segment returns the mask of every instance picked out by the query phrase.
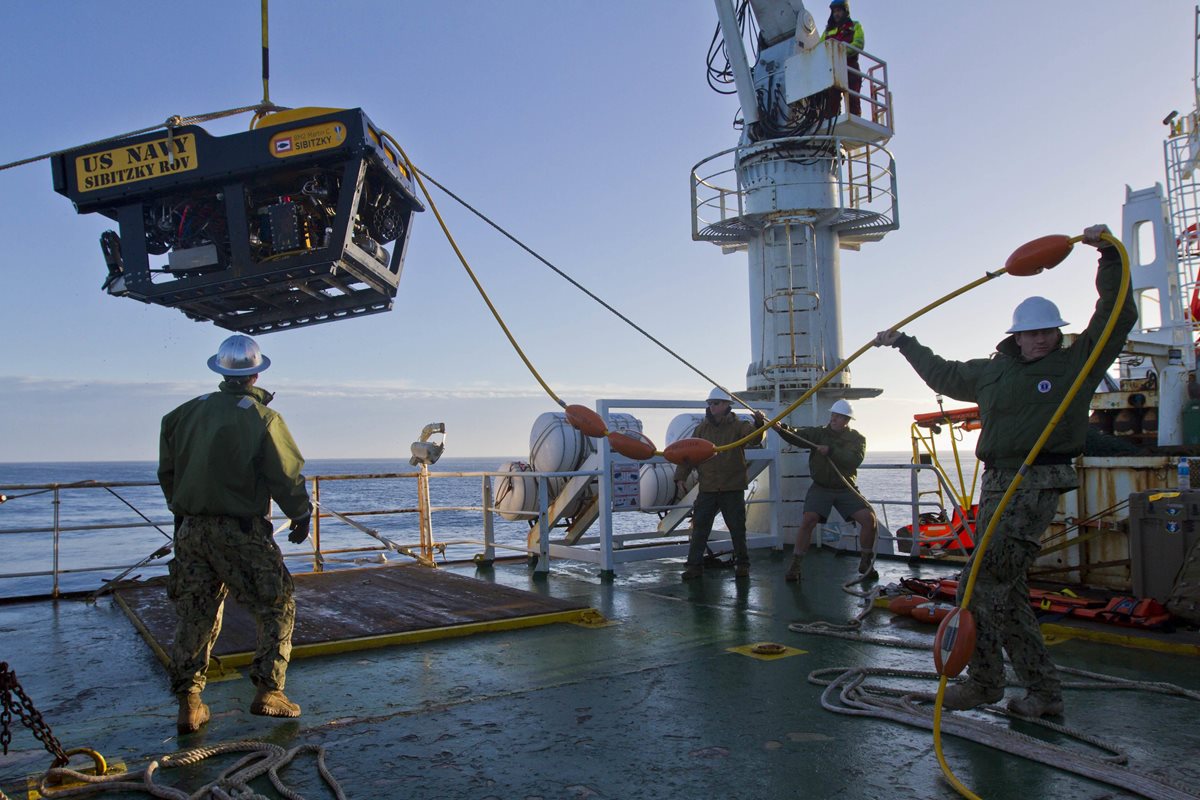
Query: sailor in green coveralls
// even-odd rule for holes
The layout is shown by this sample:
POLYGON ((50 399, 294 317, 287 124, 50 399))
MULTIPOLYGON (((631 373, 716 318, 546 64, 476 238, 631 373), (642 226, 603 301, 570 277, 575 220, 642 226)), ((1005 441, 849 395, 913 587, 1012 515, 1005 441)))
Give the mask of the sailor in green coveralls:
MULTIPOLYGON (((960 362, 943 359, 912 337, 892 330, 878 333, 875 345, 897 347, 924 381, 935 391, 959 400, 978 404, 983 425, 975 452, 984 466, 977 531, 985 530, 1002 497, 1100 338, 1115 304, 1122 273, 1119 251, 1101 238, 1108 228, 1101 224, 1085 229, 1082 241, 1100 250, 1096 282, 1099 298, 1087 327, 1069 347, 1063 347, 1062 319, 1053 301, 1031 296, 1016 307, 1008 334, 991 357, 960 362)), ((1078 488, 1073 461, 1082 452, 1088 425, 1090 393, 1079 392, 1031 466, 995 528, 976 581, 971 607, 977 626, 977 639, 966 682, 948 687, 943 700, 947 709, 961 710, 999 701, 1005 694, 1004 650, 1027 691, 1026 696, 1009 700, 1008 709, 1026 717, 1061 714, 1064 707, 1059 676, 1050 659, 1028 597, 1027 572, 1041 550, 1040 538, 1054 517, 1060 494, 1078 488)), ((1114 330, 1083 385, 1084 389, 1094 388, 1120 351, 1138 316, 1131 292, 1120 309, 1114 330)))
POLYGON ((178 622, 171 651, 171 687, 179 699, 178 732, 192 733, 209 720, 209 709, 201 700, 210 653, 220 631, 224 599, 229 593, 255 617, 258 645, 249 673, 258 690, 249 710, 256 715, 297 718, 302 710, 283 694, 295 616, 293 584, 274 539, 268 517, 272 498, 292 521, 289 541, 301 544, 308 536, 312 509, 302 473, 303 459, 281 415, 266 407, 274 396, 255 385, 259 374, 271 365, 252 338, 236 334, 226 339, 207 363, 210 369, 226 377, 217 391, 189 400, 162 419, 158 478, 169 507, 175 516, 174 558, 169 564, 168 595, 176 607, 178 622))
POLYGON ((851 404, 842 398, 832 403, 829 424, 819 427, 793 427, 779 422, 775 428, 781 437, 791 445, 811 450, 809 466, 812 481, 804 501, 804 512, 794 544, 792 560, 784 578, 788 582, 800 581, 803 560, 810 546, 813 532, 817 524, 826 522, 832 510, 836 509, 843 519, 857 523, 861 527, 859 573, 863 581, 874 579, 879 576, 874 567, 875 544, 877 526, 874 511, 858 490, 856 484, 857 470, 866 456, 866 438, 848 426, 854 414, 851 404))

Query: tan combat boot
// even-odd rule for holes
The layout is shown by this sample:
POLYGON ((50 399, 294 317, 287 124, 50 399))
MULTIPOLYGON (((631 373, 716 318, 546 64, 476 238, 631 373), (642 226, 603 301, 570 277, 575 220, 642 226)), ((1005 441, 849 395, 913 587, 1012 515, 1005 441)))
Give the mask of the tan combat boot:
POLYGON ((1062 695, 1058 693, 1043 693, 1030 691, 1023 698, 1012 698, 1007 705, 1008 710, 1023 717, 1036 718, 1044 716, 1057 716, 1063 714, 1064 706, 1062 695))
POLYGON ((969 710, 985 704, 994 704, 1004 697, 1004 687, 987 687, 968 678, 965 682, 949 685, 944 692, 943 703, 944 708, 950 710, 969 710))
POLYGON ((290 701, 282 691, 269 689, 260 686, 250 708, 252 714, 264 716, 293 718, 301 716, 301 709, 299 705, 290 701))
POLYGON ((785 582, 799 582, 801 577, 801 572, 803 560, 801 556, 794 554, 788 569, 785 575, 785 582))
POLYGON ((196 731, 210 720, 210 711, 207 705, 202 702, 199 693, 182 693, 178 695, 179 701, 179 711, 177 719, 177 730, 180 735, 188 734, 196 731))

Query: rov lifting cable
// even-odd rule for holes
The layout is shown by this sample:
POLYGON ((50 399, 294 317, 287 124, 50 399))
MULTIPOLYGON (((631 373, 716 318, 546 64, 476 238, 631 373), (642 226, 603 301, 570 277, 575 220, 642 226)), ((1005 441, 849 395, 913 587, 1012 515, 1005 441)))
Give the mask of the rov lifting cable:
POLYGON ((534 366, 518 343, 501 316, 459 247, 438 209, 419 172, 400 144, 387 131, 381 131, 382 136, 395 147, 419 186, 445 237, 494 318, 521 360, 534 378, 548 395, 561 407, 565 409, 567 405, 549 386, 534 366))
MULTIPOLYGON (((414 165, 393 137, 384 132, 384 136, 398 149, 412 173, 416 176, 423 193, 448 240, 489 309, 522 360, 538 382, 560 406, 566 408, 565 403, 552 392, 528 359, 503 321, 455 242, 433 200, 421 179, 426 179, 453 199, 587 296, 613 314, 679 362, 709 383, 736 398, 739 403, 749 410, 756 411, 753 407, 732 393, 719 382, 687 360, 663 342, 559 268, 494 221, 431 176, 414 165)), ((853 485, 830 460, 830 466, 847 489, 866 501, 853 485)), ((809 448, 814 449, 819 445, 797 436, 809 448)), ((660 450, 653 454, 662 455, 660 450)))
POLYGON ((458 195, 424 171, 419 171, 423 177, 480 219, 581 292, 635 330, 670 356, 710 384, 729 393, 727 389, 715 379, 701 370, 648 331, 583 285, 506 229, 470 204, 458 195))
MULTIPOLYGON (((959 608, 961 614, 968 608, 982 561, 998 521, 1035 460, 1083 385, 1112 334, 1129 289, 1130 281, 1130 269, 1127 251, 1122 243, 1108 232, 1099 238, 1117 248, 1121 259, 1122 271, 1121 280, 1112 310, 1105 326, 1086 361, 1002 497, 972 555, 972 564, 959 608)), ((959 794, 971 800, 982 800, 955 776, 944 756, 941 735, 943 702, 948 676, 943 672, 940 678, 935 701, 933 727, 935 753, 944 775, 959 794)), ((1069 247, 1082 240, 1081 235, 1067 239, 1069 247)))

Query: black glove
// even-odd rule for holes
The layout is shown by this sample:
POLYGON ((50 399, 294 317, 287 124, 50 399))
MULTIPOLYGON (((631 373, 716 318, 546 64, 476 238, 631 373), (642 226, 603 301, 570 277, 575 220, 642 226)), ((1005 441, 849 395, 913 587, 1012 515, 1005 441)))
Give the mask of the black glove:
POLYGON ((299 519, 293 520, 290 526, 290 531, 288 535, 289 541, 296 545, 302 543, 307 539, 309 535, 311 523, 311 513, 299 519))

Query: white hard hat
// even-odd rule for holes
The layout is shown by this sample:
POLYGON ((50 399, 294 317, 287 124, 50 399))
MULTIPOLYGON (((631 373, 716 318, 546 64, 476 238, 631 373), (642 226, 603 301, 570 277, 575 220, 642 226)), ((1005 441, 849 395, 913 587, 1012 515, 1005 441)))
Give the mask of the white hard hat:
POLYGON ((850 418, 853 419, 854 415, 852 406, 846 399, 839 399, 832 404, 831 409, 831 413, 841 414, 850 418))
POLYGON ((1043 297, 1033 296, 1023 301, 1014 309, 1011 327, 1005 332, 1012 333, 1030 331, 1061 327, 1069 323, 1062 319, 1058 308, 1053 302, 1043 297))
POLYGON ((267 369, 270 365, 270 360, 262 354, 258 345, 252 338, 242 335, 232 335, 222 342, 216 354, 209 358, 207 364, 212 371, 225 376, 245 376, 257 374, 267 369))
POLYGON ((722 401, 732 403, 732 398, 729 393, 720 388, 714 388, 708 395, 707 401, 722 401))

